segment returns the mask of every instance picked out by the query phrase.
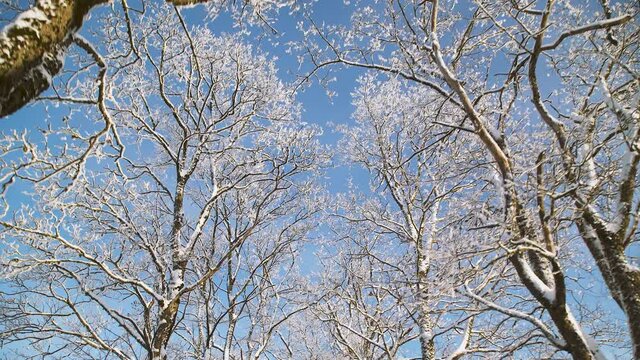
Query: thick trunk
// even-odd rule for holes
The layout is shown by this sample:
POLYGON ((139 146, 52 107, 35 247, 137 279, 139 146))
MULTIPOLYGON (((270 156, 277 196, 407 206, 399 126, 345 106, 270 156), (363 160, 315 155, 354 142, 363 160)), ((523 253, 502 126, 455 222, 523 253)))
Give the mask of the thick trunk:
POLYGON ((420 338, 421 354, 423 360, 435 360, 435 344, 433 338, 433 323, 430 317, 429 312, 429 307, 427 303, 427 298, 419 300, 421 301, 419 308, 420 312, 419 316, 420 338))
POLYGON ((0 117, 6 116, 18 110, 50 86, 51 78, 59 72, 62 66, 64 55, 72 41, 72 35, 81 27, 83 19, 93 6, 107 1, 105 0, 84 0, 80 1, 66 0, 38 0, 35 6, 21 14, 3 29, 0 36, 0 117))
MULTIPOLYGON (((566 291, 564 274, 557 259, 534 251, 527 251, 526 255, 520 252, 513 255, 509 258, 522 282, 528 290, 549 314, 553 322, 565 344, 564 350, 570 353, 574 359, 603 359, 596 344, 589 339, 571 313, 566 303, 566 291)), ((541 248, 554 255, 556 251, 550 233, 544 233, 548 230, 544 217, 544 208, 540 199, 539 209, 543 228, 543 237, 546 241, 541 241, 537 233, 531 226, 525 210, 519 201, 517 191, 513 185, 505 184, 506 193, 511 194, 507 202, 509 213, 513 217, 514 225, 518 235, 522 239, 536 240, 541 248)))
POLYGON ((184 267, 187 264, 181 261, 173 271, 173 279, 169 285, 169 297, 171 300, 166 303, 161 303, 158 325, 153 339, 151 357, 152 360, 168 360, 166 351, 169 340, 174 330, 175 322, 179 310, 181 297, 179 293, 183 286, 183 281, 184 267))
POLYGON ((599 269, 612 296, 627 317, 635 358, 640 359, 640 270, 630 265, 627 260, 624 253, 623 239, 618 237, 600 224, 586 213, 585 217, 577 222, 579 230, 599 269))
POLYGON ((420 330, 421 331, 420 336, 421 355, 423 360, 431 360, 435 359, 435 346, 433 338, 432 328, 430 319, 421 319, 420 330))
POLYGON ((623 309, 627 316, 629 325, 631 338, 634 350, 634 358, 640 359, 640 270, 631 268, 624 259, 612 259, 612 269, 616 278, 616 282, 619 284, 620 301, 623 305, 623 309))
MULTIPOLYGON (((236 278, 234 274, 233 258, 231 256, 227 262, 227 285, 226 289, 227 295, 227 300, 229 304, 228 317, 229 323, 225 339, 224 349, 223 356, 223 360, 230 360, 231 355, 232 343, 236 325, 237 315, 235 309, 235 300, 233 296, 233 291, 236 278)), ((228 246, 233 246, 230 242, 228 246)))
MULTIPOLYGON (((109 2, 109 0, 38 0, 34 6, 21 14, 13 21, 0 31, 0 118, 10 115, 24 106, 50 87, 52 77, 58 74, 62 67, 65 55, 72 42, 73 35, 80 29, 84 18, 95 5, 109 2)), ((192 5, 208 1, 206 0, 166 0, 177 6, 192 5)))
POLYGON ((605 259, 607 266, 602 266, 600 270, 609 269, 610 273, 603 277, 609 281, 605 281, 612 295, 620 305, 627 317, 635 358, 640 360, 640 270, 630 265, 625 256, 623 248, 616 248, 614 244, 603 243, 605 259))
POLYGON ((575 319, 566 305, 561 306, 555 305, 557 306, 552 306, 547 309, 563 338, 567 343, 567 351, 571 354, 574 359, 605 359, 600 352, 590 341, 587 334, 586 336, 578 323, 575 319))
MULTIPOLYGON (((567 345, 566 350, 570 352, 575 359, 593 359, 596 355, 590 350, 590 346, 575 320, 571 317, 564 301, 564 276, 557 263, 550 264, 553 269, 550 275, 547 260, 538 255, 533 258, 533 264, 525 263, 527 259, 522 258, 522 254, 513 254, 510 259, 523 283, 531 293, 547 310, 567 345), (549 300, 549 293, 545 293, 532 281, 531 274, 527 272, 524 265, 533 267, 532 272, 539 280, 556 291, 554 300, 549 300)), ((437 0, 433 4, 432 32, 434 39, 432 46, 432 59, 438 67, 444 79, 458 97, 464 110, 473 124, 477 134, 495 161, 502 176, 505 196, 505 206, 507 210, 507 218, 512 221, 512 231, 522 239, 527 238, 533 240, 537 239, 527 216, 518 199, 518 193, 514 185, 514 178, 511 164, 511 160, 498 140, 491 133, 488 129, 485 121, 476 110, 463 85, 448 67, 442 57, 436 35, 437 0)), ((533 71, 535 83, 535 67, 533 71)), ((541 34, 538 41, 541 42, 541 34)))
POLYGON ((516 270, 522 282, 529 291, 544 308, 549 314, 560 335, 566 344, 565 350, 570 353, 574 359, 598 359, 597 355, 598 351, 594 348, 592 352, 591 344, 583 333, 579 325, 570 312, 566 305, 564 291, 556 287, 555 292, 562 291, 562 294, 554 294, 555 299, 550 299, 548 294, 541 292, 539 286, 534 283, 531 278, 531 274, 525 270, 525 260, 522 255, 513 255, 510 259, 516 270))
MULTIPOLYGON (((565 344, 565 349, 575 359, 602 359, 596 344, 588 339, 566 305, 566 290, 563 272, 556 258, 548 258, 534 251, 528 251, 526 255, 522 253, 517 253, 509 257, 521 281, 530 292, 549 314, 553 322, 565 344)), ((512 206, 511 214, 515 215, 515 224, 521 238, 537 239, 535 232, 528 224, 525 213, 518 200, 516 190, 510 187, 512 206)), ((550 244, 546 245, 540 242, 541 247, 552 253, 556 252, 553 247, 549 248, 550 244)))
MULTIPOLYGON (((611 231, 589 209, 579 191, 573 192, 577 207, 583 210, 582 218, 577 221, 578 228, 598 266, 612 295, 627 316, 634 349, 635 358, 640 359, 640 270, 630 266, 625 256, 624 235, 629 219, 628 214, 632 211, 631 206, 634 195, 635 180, 639 158, 635 157, 631 162, 628 175, 620 189, 620 200, 623 207, 621 212, 616 216, 624 218, 617 234, 611 231)), ((544 103, 538 84, 536 72, 538 59, 543 52, 543 42, 554 0, 549 0, 543 13, 529 63, 528 76, 532 93, 532 100, 541 118, 554 132, 562 156, 566 180, 573 185, 580 185, 579 177, 576 170, 579 166, 568 144, 568 135, 563 123, 550 114, 544 103)), ((626 127, 633 123, 633 116, 628 116, 623 113, 615 113, 626 127)), ((603 1, 603 6, 607 18, 611 19, 611 11, 603 1)), ((617 23, 610 26, 629 21, 631 18, 620 18, 617 23)), ((631 139, 637 139, 640 134, 636 133, 631 139)), ((637 150, 632 149, 633 153, 637 156, 637 150)), ((611 31, 611 27, 607 26, 607 31, 611 31)))
POLYGON ((170 337, 172 333, 179 307, 180 301, 178 297, 168 304, 161 308, 160 319, 159 324, 156 330, 152 345, 150 360, 168 360, 166 350, 170 337))

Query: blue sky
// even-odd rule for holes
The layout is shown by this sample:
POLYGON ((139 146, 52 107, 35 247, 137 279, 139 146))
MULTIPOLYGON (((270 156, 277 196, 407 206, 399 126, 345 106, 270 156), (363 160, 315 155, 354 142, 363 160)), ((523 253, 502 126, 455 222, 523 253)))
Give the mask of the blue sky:
MULTIPOLYGON (((329 124, 340 124, 351 123, 351 114, 353 110, 350 94, 354 88, 356 78, 364 72, 356 69, 340 69, 334 74, 339 80, 333 83, 331 89, 337 93, 331 100, 317 83, 313 83, 296 96, 304 108, 303 119, 308 122, 317 124, 325 130, 321 139, 324 144, 335 145, 339 136, 334 132, 329 124)), ((275 39, 279 45, 274 45, 266 41, 261 41, 257 46, 278 58, 276 62, 281 78, 292 83, 300 73, 296 54, 289 54, 282 50, 286 42, 301 39, 295 27, 299 14, 288 15, 285 10, 282 15, 271 24, 279 33, 275 39)), ((43 124, 44 104, 36 104, 24 108, 8 118, 0 122, 0 132, 27 129, 31 132, 43 124)), ((353 178, 362 190, 366 190, 368 181, 364 170, 342 166, 338 166, 327 173, 326 184, 330 193, 346 191, 349 178, 353 178)), ((344 5, 343 0, 320 0, 314 8, 314 18, 319 22, 325 20, 332 23, 348 22, 352 6, 344 5)), ((224 14, 209 25, 215 34, 235 31, 232 21, 229 16, 224 14)), ((28 188, 22 183, 11 188, 7 199, 12 203, 19 204, 27 199, 20 193, 28 188)), ((195 24, 201 23, 203 16, 201 8, 197 6, 183 11, 188 23, 195 24)), ((86 21, 82 33, 87 35, 95 28, 100 12, 108 11, 107 6, 95 11, 93 18, 86 21)), ((309 248, 302 260, 313 265, 313 248, 309 248)), ((250 30, 254 36, 268 30, 255 27, 250 30)), ((51 115, 55 116, 64 114, 65 109, 53 109, 51 115)), ((553 87, 552 79, 542 86, 553 87)), ((595 290, 606 296, 600 289, 595 290)), ((130 6, 136 6, 131 1, 130 6)), ((252 41, 250 36, 246 41, 252 41)))
MULTIPOLYGON (((334 146, 339 138, 332 130, 330 124, 342 124, 350 121, 352 109, 350 94, 355 84, 355 79, 363 72, 347 69, 339 70, 340 81, 333 84, 332 89, 337 94, 330 99, 323 88, 316 83, 312 82, 297 94, 298 101, 304 104, 303 118, 305 122, 316 124, 323 128, 322 143, 334 146)), ((295 54, 288 54, 282 50, 286 42, 300 39, 296 27, 297 15, 289 16, 285 10, 281 16, 270 24, 278 31, 278 36, 270 39, 280 44, 275 46, 272 41, 255 42, 255 36, 265 34, 266 28, 254 27, 250 28, 252 34, 245 39, 263 51, 278 58, 276 62, 280 78, 287 82, 294 82, 300 74, 299 65, 295 54)), ((0 122, 0 132, 27 131, 29 139, 37 142, 40 135, 38 130, 47 126, 45 120, 57 125, 61 117, 68 114, 69 108, 64 104, 59 107, 39 102, 35 102, 23 108, 0 122)), ((326 177, 322 181, 331 192, 347 191, 347 179, 355 177, 366 190, 368 181, 366 174, 363 170, 336 165, 336 167, 326 173, 326 177)), ((320 1, 314 10, 317 17, 348 22, 350 12, 337 10, 345 6, 342 1, 320 1)), ((22 204, 28 204, 31 198, 27 194, 31 188, 30 183, 19 181, 11 186, 6 198, 14 210, 22 204)), ((238 31, 228 13, 223 13, 208 25, 215 35, 238 31)), ((80 34, 91 40, 101 14, 110 10, 107 5, 94 9, 90 17, 86 19, 80 34)), ((319 267, 315 257, 315 247, 306 245, 299 263, 303 264, 305 272, 312 273, 319 267)), ((189 27, 203 24, 204 13, 201 5, 181 10, 189 27)), ((9 356, 7 352, 11 351, 11 347, 0 348, 0 357, 9 356)), ((136 8, 138 1, 129 1, 129 6, 136 8)), ((53 91, 49 90, 43 96, 53 95, 53 91)), ((119 7, 119 1, 115 6, 119 7)))
MULTIPOLYGON (((320 141, 326 144, 334 145, 339 137, 332 131, 331 124, 341 124, 349 122, 352 110, 350 93, 354 88, 356 78, 363 73, 361 70, 340 68, 335 74, 341 80, 331 84, 331 90, 337 94, 329 99, 324 88, 312 81, 297 94, 297 98, 304 106, 303 120, 321 126, 324 131, 320 141)), ((300 18, 300 14, 289 14, 285 8, 278 18, 269 23, 278 33, 275 37, 257 42, 256 37, 270 31, 266 27, 250 26, 251 33, 245 40, 275 58, 280 78, 288 82, 295 82, 300 75, 304 75, 305 68, 300 68, 296 55, 283 51, 287 42, 301 39, 296 29, 296 23, 300 18)), ((6 131, 27 129, 31 131, 42 126, 46 105, 42 103, 32 103, 0 122, 0 131, 6 131)), ((314 17, 331 22, 349 22, 350 10, 340 1, 319 1, 314 8, 314 17)), ((228 13, 223 13, 207 25, 215 35, 234 32, 238 30, 228 13)), ((102 13, 110 10, 108 6, 101 6, 93 11, 85 21, 81 34, 90 39, 102 13)), ((205 14, 201 5, 181 10, 189 26, 198 26, 203 23, 205 14)), ((338 191, 346 189, 342 184, 349 175, 349 171, 342 167, 336 172, 331 172, 331 187, 335 186, 338 191)), ((66 108, 55 109, 49 104, 48 108, 52 118, 66 114, 66 108)), ((137 8, 137 1, 129 1, 129 7, 137 8)), ((50 90, 42 94, 45 96, 54 93, 50 90)), ((12 195, 18 192, 12 190, 12 195)), ((117 1, 115 6, 120 7, 117 1)))

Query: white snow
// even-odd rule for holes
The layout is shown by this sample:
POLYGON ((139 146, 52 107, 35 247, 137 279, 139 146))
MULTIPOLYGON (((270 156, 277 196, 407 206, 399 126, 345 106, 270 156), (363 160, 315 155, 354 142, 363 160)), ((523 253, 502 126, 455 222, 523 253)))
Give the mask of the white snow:
POLYGON ((523 262, 523 268, 525 272, 525 276, 532 282, 537 292, 541 293, 544 298, 550 302, 554 303, 556 298, 556 294, 555 289, 549 287, 541 281, 539 277, 535 274, 527 262, 523 262))
MULTIPOLYGON (((36 22, 40 22, 49 23, 50 19, 44 11, 37 7, 34 7, 22 13, 11 23, 4 28, 0 34, 0 37, 6 38, 6 33, 12 29, 31 29, 38 39, 40 37, 39 30, 36 28, 34 26, 36 22)), ((23 41, 19 36, 17 40, 23 41)))

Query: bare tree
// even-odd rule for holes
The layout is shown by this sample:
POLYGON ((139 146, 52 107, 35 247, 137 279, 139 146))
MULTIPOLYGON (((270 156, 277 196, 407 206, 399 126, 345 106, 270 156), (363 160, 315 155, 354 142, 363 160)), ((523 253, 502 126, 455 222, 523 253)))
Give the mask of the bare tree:
POLYGON ((489 162, 482 158, 474 160, 482 150, 472 131, 453 125, 461 120, 460 116, 427 89, 396 78, 381 81, 379 77, 369 75, 363 77, 355 94, 355 125, 338 127, 344 135, 340 149, 348 164, 360 165, 372 175, 371 188, 359 195, 353 194, 338 201, 335 244, 329 245, 337 252, 328 254, 324 268, 329 277, 323 291, 328 296, 320 318, 336 326, 332 338, 339 343, 353 342, 343 356, 393 358, 398 349, 386 343, 379 329, 393 328, 398 335, 388 335, 389 344, 402 344, 395 338, 420 339, 422 358, 448 357, 455 358, 474 353, 529 354, 553 354, 566 348, 562 337, 538 319, 546 316, 537 303, 521 297, 514 299, 510 292, 522 292, 513 270, 505 267, 504 261, 513 254, 508 250, 512 245, 502 229, 501 196, 488 193, 486 189, 497 181, 489 162), (386 302, 392 301, 406 312, 404 320, 387 318, 393 313, 377 313, 386 302), (383 339, 364 338, 365 329, 352 330, 356 323, 373 327, 370 333, 383 339), (515 322, 527 323, 518 331, 506 330, 507 324, 515 322), (367 321, 356 321, 354 314, 365 313, 367 321), (379 291, 385 296, 366 297, 379 291))
MULTIPOLYGON (((273 58, 244 42, 248 27, 230 35, 214 36, 206 23, 192 28, 176 5, 193 5, 201 1, 142 2, 139 9, 122 0, 99 15, 94 26, 79 30, 85 15, 102 2, 37 1, 30 9, 20 7, 29 1, 0 0, 6 26, 0 35, 0 117, 35 99, 47 107, 37 131, 8 131, 0 139, 0 345, 17 356, 27 358, 259 359, 284 358, 332 359, 461 358, 469 357, 605 359, 610 348, 640 357, 640 271, 637 264, 640 199, 637 181, 640 147, 637 4, 613 2, 489 0, 442 1, 344 1, 352 20, 337 25, 306 12, 292 45, 307 72, 296 86, 279 81, 273 58), (315 77, 326 86, 337 66, 364 71, 353 93, 353 123, 334 128, 342 139, 330 153, 318 141, 322 128, 301 122, 302 108, 294 99, 297 89, 315 77), (331 155, 356 171, 359 184, 326 196, 320 182, 331 155)), ((266 25, 290 0, 213 1, 201 5, 209 20, 226 9, 233 19, 266 25)))
MULTIPOLYGON (((167 7, 148 11, 143 25, 134 28, 145 39, 138 50, 141 60, 116 73, 106 72, 110 65, 118 67, 117 61, 102 57, 91 43, 77 36, 75 41, 93 58, 102 76, 99 86, 99 111, 116 123, 123 149, 116 162, 99 156, 68 185, 65 172, 32 186, 35 192, 20 210, 10 212, 1 219, 3 250, 3 301, 7 303, 1 335, 4 343, 16 343, 22 356, 49 354, 53 357, 73 356, 164 359, 175 358, 185 350, 194 352, 193 342, 181 343, 177 338, 190 338, 191 329, 212 324, 194 315, 201 310, 216 311, 218 319, 241 316, 251 318, 250 334, 238 340, 229 322, 225 325, 232 337, 227 339, 224 352, 230 355, 232 347, 250 348, 254 358, 264 351, 278 326, 301 309, 286 301, 286 277, 278 272, 287 261, 287 250, 307 232, 306 222, 314 213, 312 202, 305 200, 313 189, 307 177, 324 161, 315 140, 317 130, 298 121, 299 107, 291 100, 289 87, 278 80, 273 62, 233 36, 215 37, 205 28, 186 29, 178 12, 167 17, 167 7), (208 308, 202 297, 221 302, 226 309, 208 308)), ((58 156, 50 144, 17 143, 7 136, 8 148, 31 147, 20 156, 37 159, 39 166, 17 169, 19 179, 37 178, 58 156)), ((95 85, 83 88, 88 99, 96 91, 95 85)), ((103 36, 106 49, 119 39, 103 36)), ((68 128, 50 129, 65 134, 68 128)), ((215 333, 208 331, 202 334, 211 338, 215 333)), ((86 104, 88 114, 95 108, 86 104)))
POLYGON ((576 321, 567 305, 566 281, 559 261, 554 218, 557 204, 568 198, 572 200, 573 225, 589 248, 611 293, 627 316, 636 356, 639 350, 637 303, 639 269, 629 261, 625 252, 637 237, 637 115, 631 95, 637 87, 636 69, 637 27, 631 20, 636 10, 631 4, 610 7, 607 2, 592 4, 604 9, 605 16, 571 3, 502 1, 498 2, 474 1, 453 4, 434 1, 394 1, 355 8, 349 25, 319 25, 309 16, 306 41, 300 45, 313 67, 303 81, 336 64, 372 70, 403 78, 429 89, 461 114, 459 122, 441 124, 443 128, 472 131, 483 145, 485 153, 494 163, 499 179, 494 188, 503 196, 504 219, 501 223, 509 239, 509 258, 521 281, 549 314, 563 339, 555 344, 580 359, 602 356, 594 343, 576 321), (555 74, 548 86, 555 89, 543 94, 537 78, 544 71, 555 74), (554 169, 552 185, 545 183, 548 168, 554 169), (527 182, 537 170, 538 176, 534 186, 527 182), (522 122, 533 115, 541 122, 522 122), (615 90, 608 90, 613 82, 615 90))
MULTIPOLYGON (((11 114, 26 105, 51 86, 52 78, 61 71, 68 49, 73 42, 74 35, 78 33, 84 20, 94 7, 111 2, 107 0, 38 0, 27 10, 22 11, 0 31, 0 72, 0 118, 11 114)), ((268 12, 272 9, 276 9, 289 3, 288 1, 253 0, 255 1, 242 1, 236 12, 249 15, 264 22, 268 12), (248 11, 244 10, 247 6, 252 8, 248 11)), ((179 0, 165 0, 170 4, 177 6, 188 6, 206 2, 211 14, 215 14, 227 5, 225 0, 179 0)), ((127 21, 129 34, 131 37, 131 9, 126 0, 119 1, 123 10, 121 16, 127 21)))
MULTIPOLYGON (((317 286, 316 292, 323 295, 317 304, 312 307, 312 312, 319 322, 318 328, 324 330, 328 346, 336 357, 352 359, 395 359, 407 354, 406 345, 420 336, 415 325, 415 311, 411 299, 411 286, 406 275, 394 265, 384 266, 385 261, 392 257, 410 261, 408 256, 401 257, 397 252, 389 251, 388 258, 378 258, 382 254, 369 247, 370 254, 363 254, 363 248, 356 246, 350 247, 342 242, 338 253, 329 253, 323 260, 322 282, 317 286)), ((387 246, 386 250, 392 250, 393 246, 387 246)), ((317 352, 315 347, 310 353, 317 352)), ((366 241, 361 238, 360 242, 366 241)))
MULTIPOLYGON (((312 224, 309 217, 313 215, 315 206, 309 204, 310 210, 295 206, 279 207, 280 216, 291 216, 291 221, 281 226, 269 224, 246 240, 244 245, 227 260, 223 271, 196 291, 197 295, 193 297, 194 311, 186 323, 193 326, 183 338, 191 344, 192 358, 205 359, 238 359, 242 358, 257 359, 266 357, 285 358, 291 357, 292 340, 284 337, 288 330, 288 322, 308 309, 309 305, 296 261, 312 224)), ((228 240, 231 245, 238 240, 233 238, 237 233, 236 223, 242 223, 247 214, 251 214, 253 203, 248 201, 228 201, 220 212, 226 215, 220 218, 221 237, 233 236, 228 240)), ((207 263, 206 258, 210 257, 210 249, 204 248, 195 252, 203 255, 202 265, 207 263)), ((293 197, 285 204, 293 205, 293 197)), ((204 265, 200 272, 208 270, 204 265)))
MULTIPOLYGON (((342 151, 346 159, 365 168, 372 176, 372 190, 374 194, 371 201, 346 200, 338 216, 353 226, 365 226, 366 230, 385 238, 391 237, 399 248, 408 247, 406 254, 396 254, 400 260, 390 261, 404 276, 392 282, 403 284, 404 289, 395 293, 415 320, 421 345, 421 356, 425 359, 433 359, 436 354, 434 338, 439 319, 447 312, 440 312, 442 295, 451 289, 455 271, 451 272, 455 263, 451 250, 456 244, 444 240, 441 233, 442 219, 448 212, 444 208, 455 207, 454 202, 449 200, 466 188, 474 187, 473 181, 463 175, 455 176, 473 170, 462 168, 467 165, 472 169, 474 164, 456 164, 457 154, 449 154, 450 162, 446 165, 441 159, 443 147, 455 132, 451 130, 442 131, 424 116, 436 113, 440 100, 422 92, 407 93, 401 81, 389 81, 380 86, 375 85, 375 78, 364 77, 356 94, 356 127, 341 127, 344 136, 342 151)), ((358 252, 364 256, 376 246, 367 244, 358 252)))

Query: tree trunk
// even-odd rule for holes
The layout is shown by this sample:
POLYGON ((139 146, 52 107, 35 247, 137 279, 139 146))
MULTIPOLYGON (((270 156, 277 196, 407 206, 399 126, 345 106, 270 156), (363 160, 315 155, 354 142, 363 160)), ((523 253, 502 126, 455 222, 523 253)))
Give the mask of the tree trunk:
POLYGON ((618 285, 617 297, 619 302, 623 304, 623 310, 627 316, 634 353, 634 359, 640 359, 640 270, 629 265, 623 257, 614 255, 609 259, 610 267, 614 275, 615 280, 618 285))
POLYGON ((233 339, 233 335, 235 330, 236 322, 236 316, 235 312, 231 309, 229 316, 229 324, 226 335, 225 339, 225 343, 223 356, 223 360, 230 360, 233 339))
POLYGON ((174 326, 180 303, 179 296, 161 308, 159 324, 153 339, 150 360, 168 360, 166 350, 174 326))
MULTIPOLYGON (((50 87, 52 79, 61 70, 67 50, 71 44, 73 35, 80 29, 84 18, 94 6, 109 2, 109 0, 38 0, 34 6, 21 14, 13 21, 4 27, 0 33, 0 118, 10 115, 24 106, 50 87)), ((194 5, 208 0, 166 0, 177 6, 194 5)))
POLYGON ((420 311, 419 318, 421 355, 423 360, 435 360, 435 346, 433 338, 433 323, 429 315, 429 307, 426 302, 426 299, 420 299, 420 303, 419 310, 420 311))
POLYGON ((595 261, 612 296, 627 317, 635 358, 640 360, 640 269, 636 268, 629 264, 625 256, 623 243, 624 239, 607 230, 604 226, 597 226, 600 224, 586 213, 577 223, 579 231, 595 261))
POLYGON ((426 316, 420 315, 421 320, 420 329, 420 341, 422 360, 435 360, 435 346, 433 338, 433 332, 432 325, 430 319, 426 316))
POLYGON ((52 77, 56 75, 62 67, 64 56, 72 41, 72 36, 81 26, 85 15, 96 5, 106 2, 106 0, 38 0, 35 6, 21 14, 3 29, 0 39, 0 117, 7 116, 21 108, 50 86, 52 77))
MULTIPOLYGON (((511 220, 514 233, 521 238, 527 238, 531 235, 532 240, 536 238, 535 233, 530 227, 527 215, 518 199, 518 193, 514 185, 511 160, 500 144, 493 137, 487 129, 483 120, 476 111, 462 84, 449 69, 445 63, 440 52, 438 42, 433 43, 433 59, 447 83, 458 96, 465 111, 471 120, 478 135, 497 164, 503 180, 507 218, 511 220)), ((517 271, 520 279, 533 296, 541 303, 550 314, 561 335, 567 344, 567 349, 575 359, 593 359, 594 357, 580 330, 575 326, 574 322, 567 321, 568 311, 564 303, 564 292, 562 296, 562 305, 549 301, 536 285, 531 280, 529 274, 525 272, 525 261, 520 254, 515 254, 509 258, 517 271)), ((564 280, 564 276, 559 267, 553 276, 556 283, 560 279, 564 280)), ((546 267, 541 264, 534 264, 535 271, 539 273, 546 267)), ((558 284, 551 284, 547 284, 555 287, 558 292, 558 284)), ((540 274, 543 279, 547 277, 546 274, 540 274)))
POLYGON ((418 316, 420 335, 421 354, 423 360, 431 360, 435 359, 435 346, 433 338, 433 323, 430 317, 430 307, 428 301, 428 291, 427 287, 428 281, 429 262, 424 253, 424 249, 420 242, 418 243, 417 254, 417 277, 418 285, 417 287, 419 304, 418 305, 419 312, 418 316))
MULTIPOLYGON (((574 318, 566 304, 566 299, 564 282, 557 281, 553 289, 555 290, 554 299, 550 299, 547 294, 541 292, 539 286, 532 281, 530 273, 525 270, 527 258, 526 260, 522 254, 517 254, 510 257, 510 261, 514 266, 522 282, 529 291, 544 308, 549 314, 553 322, 565 344, 564 350, 570 353, 573 358, 577 360, 590 359, 604 359, 604 358, 594 343, 589 340, 588 335, 584 334, 579 324, 574 318)), ((561 270, 556 266, 550 265, 556 275, 554 279, 558 280, 564 276, 561 270)))

